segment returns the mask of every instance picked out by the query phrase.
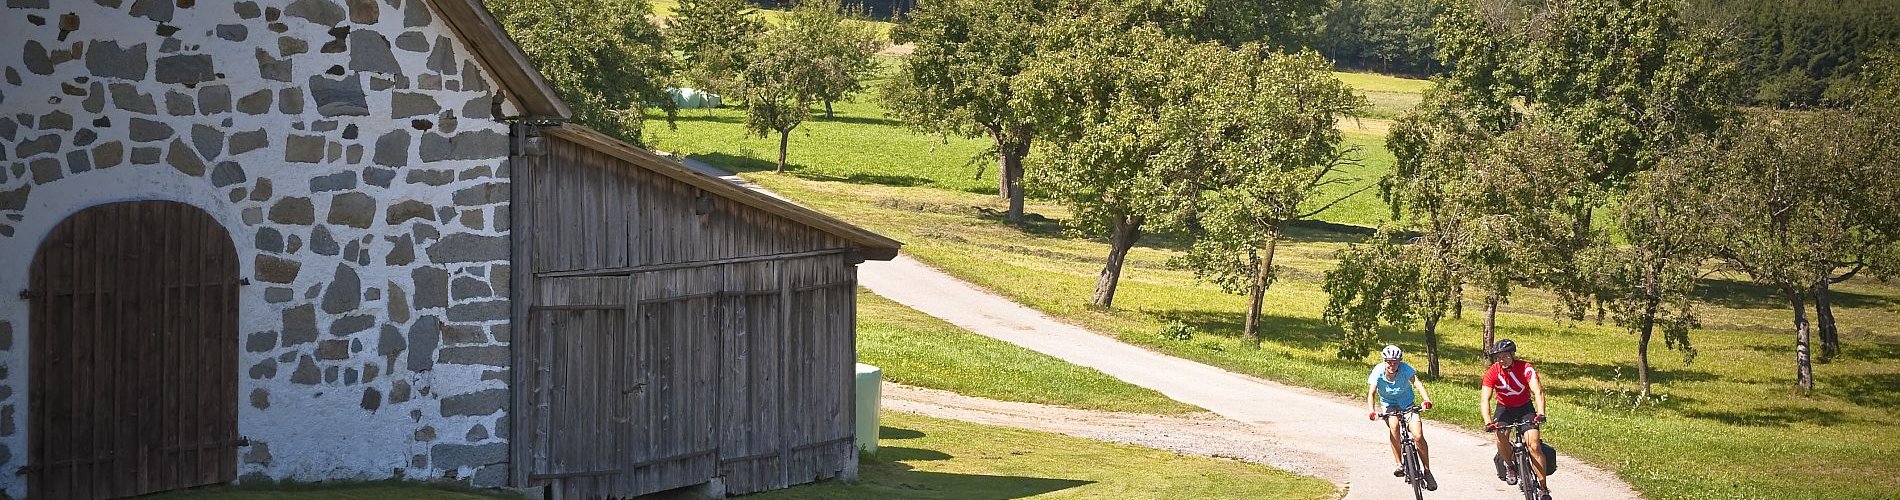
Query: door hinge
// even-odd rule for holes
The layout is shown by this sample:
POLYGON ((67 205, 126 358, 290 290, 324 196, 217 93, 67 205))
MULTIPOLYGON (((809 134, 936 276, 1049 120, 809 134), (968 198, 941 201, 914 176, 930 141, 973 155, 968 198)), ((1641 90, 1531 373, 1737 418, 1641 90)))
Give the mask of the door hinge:
POLYGON ((240 278, 237 283, 238 285, 243 286, 247 286, 252 285, 252 281, 248 278, 240 278))
POLYGON ((16 475, 22 476, 26 476, 32 474, 34 470, 32 465, 23 465, 16 470, 16 475))
POLYGON ((28 289, 22 289, 18 295, 21 301, 30 301, 37 298, 38 294, 34 290, 28 289))

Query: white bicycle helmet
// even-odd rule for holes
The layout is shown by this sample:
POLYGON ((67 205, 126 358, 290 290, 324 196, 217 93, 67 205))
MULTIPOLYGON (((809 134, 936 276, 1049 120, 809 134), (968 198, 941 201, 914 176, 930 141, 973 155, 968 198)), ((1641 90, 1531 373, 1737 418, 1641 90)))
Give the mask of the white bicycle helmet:
POLYGON ((1398 360, 1402 359, 1402 351, 1397 345, 1386 345, 1381 352, 1382 360, 1390 361, 1391 360, 1398 360))

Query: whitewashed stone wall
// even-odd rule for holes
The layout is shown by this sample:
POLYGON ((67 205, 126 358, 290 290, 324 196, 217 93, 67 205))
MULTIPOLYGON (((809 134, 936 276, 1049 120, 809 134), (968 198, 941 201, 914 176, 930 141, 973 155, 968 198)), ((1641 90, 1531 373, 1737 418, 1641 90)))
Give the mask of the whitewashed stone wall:
POLYGON ((240 346, 239 432, 254 444, 240 450, 240 481, 262 477, 296 480, 461 477, 483 486, 506 482, 508 281, 507 125, 496 120, 498 89, 450 28, 421 0, 269 0, 247 1, 119 0, 8 0, 0 18, 0 251, 0 484, 8 495, 22 496, 28 415, 28 306, 13 295, 24 288, 39 241, 62 219, 87 207, 115 201, 158 199, 188 202, 211 213, 228 228, 252 285, 241 289, 240 346))

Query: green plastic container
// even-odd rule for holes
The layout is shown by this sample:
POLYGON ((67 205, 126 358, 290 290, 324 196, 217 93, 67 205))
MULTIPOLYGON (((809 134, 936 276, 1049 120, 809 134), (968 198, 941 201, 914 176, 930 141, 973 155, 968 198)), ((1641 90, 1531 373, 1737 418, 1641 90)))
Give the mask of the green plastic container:
POLYGON ((881 373, 880 368, 857 362, 855 375, 856 397, 855 444, 862 453, 873 453, 877 450, 879 423, 879 408, 881 373))

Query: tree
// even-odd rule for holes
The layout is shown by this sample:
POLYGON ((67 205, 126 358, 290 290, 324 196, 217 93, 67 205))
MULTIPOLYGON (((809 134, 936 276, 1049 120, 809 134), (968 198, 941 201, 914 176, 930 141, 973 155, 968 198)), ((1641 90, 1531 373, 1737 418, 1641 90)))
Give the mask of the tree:
POLYGON ((1512 62, 1513 81, 1534 112, 1573 132, 1592 160, 1604 164, 1592 180, 1606 188, 1618 188, 1637 172, 1652 169, 1669 151, 1686 140, 1711 134, 1733 117, 1733 104, 1739 96, 1736 59, 1721 33, 1691 25, 1679 15, 1675 0, 1576 0, 1552 3, 1534 13, 1518 29, 1518 48, 1512 62))
MULTIPOLYGON (((1439 79, 1427 90, 1420 104, 1397 119, 1388 137, 1388 147, 1397 159, 1395 171, 1379 181, 1381 196, 1392 209, 1392 218, 1408 231, 1419 233, 1408 245, 1412 250, 1407 259, 1389 262, 1382 265, 1410 265, 1424 280, 1394 282, 1415 289, 1409 293, 1428 299, 1410 302, 1417 309, 1392 316, 1398 318, 1416 316, 1423 319, 1429 360, 1436 364, 1437 339, 1436 328, 1448 306, 1455 318, 1460 314, 1470 235, 1464 227, 1470 216, 1464 212, 1463 195, 1458 189, 1473 158, 1472 152, 1482 150, 1508 119, 1516 120, 1507 105, 1485 106, 1481 95, 1455 90, 1457 80, 1439 79), (1445 297, 1427 294, 1425 288, 1443 283, 1445 297)), ((1356 275, 1347 273, 1335 278, 1330 274, 1328 290, 1333 301, 1349 308, 1356 300, 1353 290, 1367 286, 1352 279, 1356 275)), ((1370 329, 1356 330, 1347 322, 1348 337, 1340 356, 1363 357, 1370 329)), ((1382 307, 1381 302, 1365 302, 1361 304, 1382 307)), ((1474 64, 1463 67, 1467 72, 1478 66, 1474 64)), ((1342 259, 1342 269, 1350 264, 1342 259)))
POLYGON ((1822 345, 1818 361, 1825 363, 1840 353, 1840 339, 1831 306, 1831 286, 1851 278, 1865 268, 1892 271, 1900 261, 1900 247, 1894 240, 1900 237, 1900 220, 1878 214, 1894 212, 1879 207, 1900 207, 1900 186, 1896 185, 1895 167, 1900 165, 1900 102, 1900 53, 1889 49, 1867 55, 1865 70, 1855 77, 1840 81, 1834 88, 1837 97, 1848 110, 1844 115, 1855 121, 1853 129, 1863 139, 1857 151, 1855 178, 1880 184, 1866 184, 1838 181, 1829 184, 1834 187, 1834 195, 1866 208, 1855 212, 1874 219, 1841 221, 1849 226, 1859 228, 1850 233, 1858 239, 1854 254, 1841 257, 1844 271, 1818 283, 1813 296, 1816 306, 1816 329, 1822 345))
POLYGON ((864 89, 863 82, 877 70, 876 54, 882 47, 882 42, 875 28, 863 20, 861 5, 845 11, 838 0, 805 0, 792 10, 790 23, 808 32, 812 58, 808 63, 815 67, 815 91, 816 99, 823 103, 827 120, 833 118, 833 103, 844 99, 864 89))
POLYGON ((681 0, 675 15, 667 26, 666 35, 685 61, 685 77, 700 88, 723 94, 735 93, 739 86, 739 79, 750 55, 755 52, 759 36, 766 31, 765 22, 750 15, 755 10, 749 8, 744 0, 681 0))
POLYGON ((1267 46, 1290 50, 1307 46, 1318 30, 1314 20, 1324 9, 1328 0, 1206 0, 1184 1, 1130 0, 1071 0, 1077 9, 1086 10, 1101 16, 1100 20, 1110 26, 1154 26, 1169 35, 1192 42, 1216 42, 1234 48, 1249 42, 1259 42, 1267 46))
POLYGON ((1424 77, 1442 68, 1433 57, 1437 47, 1432 30, 1433 21, 1442 11, 1442 2, 1434 0, 1336 0, 1324 13, 1319 35, 1314 40, 1315 48, 1342 67, 1424 77))
POLYGON ((1806 317, 1806 304, 1821 284, 1828 282, 1846 265, 1856 270, 1887 262, 1872 259, 1849 263, 1844 257, 1869 255, 1868 248, 1887 253, 1893 244, 1886 222, 1863 225, 1856 222, 1890 219, 1895 206, 1871 202, 1894 198, 1887 188, 1896 169, 1890 162, 1868 162, 1867 132, 1879 129, 1835 113, 1759 113, 1725 135, 1713 177, 1719 183, 1713 213, 1722 232, 1718 255, 1756 281, 1780 291, 1794 313, 1796 385, 1804 393, 1814 389, 1811 322, 1806 317), (1855 191, 1867 192, 1866 196, 1840 196, 1855 191))
POLYGON ((1199 277, 1221 285, 1226 291, 1250 295, 1242 333, 1252 342, 1259 342, 1258 322, 1265 294, 1274 279, 1274 252, 1288 225, 1313 216, 1355 193, 1334 197, 1320 197, 1321 189, 1352 180, 1341 177, 1339 168, 1348 164, 1336 121, 1365 102, 1330 73, 1330 65, 1313 51, 1287 56, 1253 43, 1232 51, 1208 50, 1210 81, 1192 100, 1177 106, 1173 114, 1187 130, 1176 159, 1202 172, 1203 185, 1195 206, 1201 231, 1183 260, 1199 277))
POLYGON ((912 11, 904 23, 892 29, 892 39, 898 43, 915 43, 915 48, 882 91, 882 97, 891 114, 925 132, 991 138, 998 165, 998 194, 1008 201, 1007 223, 1021 224, 1024 204, 1024 161, 1037 134, 1033 117, 1017 98, 1022 73, 1037 52, 1039 27, 1048 21, 1053 2, 1046 0, 924 0, 912 11))
POLYGON ((1098 307, 1111 307, 1126 254, 1147 230, 1179 227, 1187 220, 1189 203, 1197 188, 1199 168, 1184 161, 1193 130, 1181 109, 1203 85, 1209 67, 1201 64, 1216 47, 1194 45, 1175 39, 1152 27, 1120 29, 1084 17, 1048 28, 1063 31, 1057 39, 1069 44, 1035 60, 1015 90, 1027 109, 1034 110, 1037 129, 1044 132, 1049 150, 1042 166, 1028 179, 1072 209, 1077 230, 1107 237, 1111 247, 1090 302, 1098 307))
POLYGON ((1455 260, 1438 254, 1453 245, 1429 240, 1448 234, 1436 233, 1407 238, 1394 226, 1386 226, 1364 243, 1351 245, 1336 253, 1340 263, 1324 274, 1323 288, 1330 297, 1322 318, 1343 328, 1345 333, 1337 356, 1348 359, 1362 358, 1378 346, 1377 329, 1381 323, 1398 326, 1402 332, 1414 321, 1423 320, 1428 372, 1434 378, 1439 375, 1437 325, 1456 298, 1455 260))
POLYGON ((1705 215, 1714 185, 1708 173, 1717 169, 1705 163, 1720 156, 1711 151, 1693 148, 1679 152, 1654 170, 1639 173, 1621 202, 1617 228, 1628 243, 1617 246, 1604 240, 1591 248, 1602 258, 1607 301, 1619 325, 1638 337, 1637 375, 1641 390, 1634 404, 1640 405, 1650 394, 1649 344, 1659 328, 1667 347, 1681 351, 1686 362, 1692 361, 1696 352, 1690 342, 1689 331, 1698 324, 1693 312, 1695 286, 1705 260, 1712 256, 1712 240, 1705 215))
POLYGON ((1440 57, 1452 72, 1434 85, 1447 96, 1422 104, 1453 109, 1419 114, 1416 125, 1397 124, 1392 142, 1401 175, 1424 173, 1393 183, 1387 199, 1425 200, 1460 209, 1442 211, 1432 217, 1460 217, 1437 225, 1464 231, 1467 248, 1451 254, 1464 258, 1459 281, 1479 286, 1486 296, 1486 344, 1494 338, 1496 309, 1516 282, 1557 291, 1571 317, 1580 319, 1592 299, 1600 304, 1616 295, 1601 277, 1609 261, 1581 250, 1601 246, 1606 233, 1592 213, 1626 188, 1634 175, 1650 170, 1684 142, 1711 134, 1732 117, 1735 66, 1723 52, 1720 34, 1686 24, 1672 2, 1664 0, 1578 0, 1532 4, 1468 0, 1449 4, 1435 24, 1440 57), (1447 191, 1443 179, 1468 179, 1480 182, 1447 191), (1447 117, 1458 119, 1447 124, 1432 124, 1447 117))
POLYGON ((575 121, 639 145, 645 106, 657 102, 671 123, 678 110, 667 92, 674 63, 662 44, 659 28, 647 21, 652 12, 646 0, 585 0, 563 1, 525 0, 496 0, 488 3, 499 21, 573 110, 575 121))
POLYGON ((762 37, 741 76, 739 91, 747 108, 745 124, 748 131, 761 137, 769 137, 773 132, 779 135, 779 149, 775 171, 782 173, 786 164, 790 132, 810 117, 810 108, 817 100, 821 77, 817 66, 810 63, 815 57, 814 31, 810 25, 801 22, 803 18, 795 15, 784 25, 773 28, 762 37))

